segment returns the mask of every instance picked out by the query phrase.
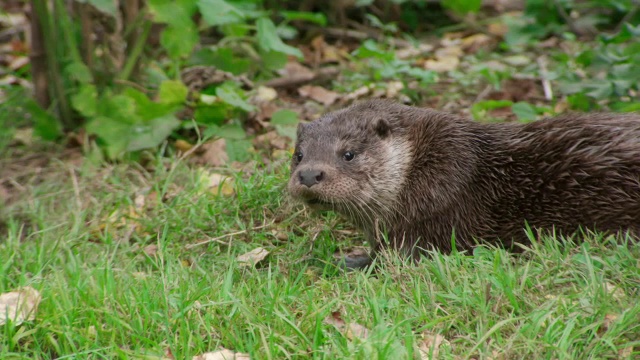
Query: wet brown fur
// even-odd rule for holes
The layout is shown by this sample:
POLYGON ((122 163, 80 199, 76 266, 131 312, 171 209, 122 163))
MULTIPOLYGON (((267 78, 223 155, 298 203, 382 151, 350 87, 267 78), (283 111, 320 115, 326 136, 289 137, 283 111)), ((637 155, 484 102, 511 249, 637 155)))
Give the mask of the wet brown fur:
POLYGON ((387 101, 373 100, 328 114, 313 122, 299 127, 296 151, 302 154, 301 162, 294 156, 288 189, 293 196, 319 208, 336 210, 360 227, 376 249, 386 246, 379 234, 387 234, 388 246, 414 256, 420 253, 415 250, 433 248, 446 252, 451 250, 451 236, 454 229, 456 248, 470 250, 479 240, 510 246, 515 242, 528 244, 525 226, 567 235, 586 229, 608 232, 628 231, 633 235, 640 234, 640 115, 596 113, 563 115, 526 124, 516 123, 482 124, 450 114, 427 109, 406 106, 387 101), (322 171, 322 179, 311 186, 301 184, 300 171, 322 171), (346 150, 356 154, 352 161, 346 161, 343 157, 346 150))

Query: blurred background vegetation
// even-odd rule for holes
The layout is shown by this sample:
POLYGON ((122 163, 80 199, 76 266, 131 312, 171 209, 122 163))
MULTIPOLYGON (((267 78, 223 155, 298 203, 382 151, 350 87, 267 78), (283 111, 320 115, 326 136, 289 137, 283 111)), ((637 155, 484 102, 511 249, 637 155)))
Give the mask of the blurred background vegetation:
POLYGON ((259 158, 266 162, 289 150, 299 121, 311 120, 323 112, 363 98, 385 97, 408 103, 462 113, 481 121, 531 121, 545 115, 571 110, 584 111, 595 110, 634 111, 640 109, 638 90, 640 79, 640 2, 633 0, 315 0, 289 1, 259 0, 31 0, 7 0, 0 7, 0 125, 5 129, 0 136, 1 151, 46 140, 77 148, 94 160, 144 159, 145 153, 160 154, 191 151, 202 156, 199 161, 215 164, 259 158), (225 146, 199 146, 222 139, 225 146))

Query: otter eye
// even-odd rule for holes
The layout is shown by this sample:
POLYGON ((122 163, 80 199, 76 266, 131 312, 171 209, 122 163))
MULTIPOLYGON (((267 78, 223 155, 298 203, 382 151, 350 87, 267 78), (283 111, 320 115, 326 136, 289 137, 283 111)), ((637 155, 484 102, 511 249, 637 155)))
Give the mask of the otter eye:
POLYGON ((349 161, 354 160, 352 159, 356 156, 355 155, 354 153, 350 151, 346 151, 343 155, 344 160, 349 161))
POLYGON ((303 155, 302 152, 296 152, 294 156, 295 156, 296 161, 299 162, 303 159, 303 155))

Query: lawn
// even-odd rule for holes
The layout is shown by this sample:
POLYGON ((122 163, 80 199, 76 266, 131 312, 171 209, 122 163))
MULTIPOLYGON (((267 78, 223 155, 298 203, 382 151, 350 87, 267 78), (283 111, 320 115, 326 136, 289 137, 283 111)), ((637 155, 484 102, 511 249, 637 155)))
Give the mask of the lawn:
POLYGON ((2 210, 5 215, 0 244, 0 294, 28 286, 40 291, 41 301, 34 319, 15 326, 12 322, 0 328, 0 359, 65 359, 185 359, 224 348, 250 355, 251 359, 417 359, 436 355, 440 359, 568 359, 639 358, 640 350, 640 245, 625 240, 593 236, 582 240, 538 239, 518 255, 493 247, 479 247, 472 253, 432 254, 417 264, 405 263, 391 253, 378 260, 375 270, 344 272, 331 265, 335 250, 363 244, 360 235, 332 214, 313 215, 290 201, 285 192, 287 165, 281 162, 270 168, 259 167, 229 172, 231 180, 224 187, 211 186, 211 173, 188 165, 179 158, 164 159, 145 167, 128 164, 97 167, 65 161, 51 162, 45 178, 24 183, 24 196, 2 210), (265 248, 270 254, 255 265, 239 262, 238 256, 257 248, 265 248))

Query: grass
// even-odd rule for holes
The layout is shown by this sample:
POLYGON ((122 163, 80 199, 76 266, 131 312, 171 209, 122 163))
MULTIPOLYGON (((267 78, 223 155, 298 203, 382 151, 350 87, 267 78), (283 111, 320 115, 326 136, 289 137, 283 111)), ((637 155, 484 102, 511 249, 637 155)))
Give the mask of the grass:
POLYGON ((71 171, 62 163, 57 174, 30 189, 30 196, 4 210, 6 236, 0 239, 0 294, 26 285, 38 289, 43 297, 35 320, 18 326, 11 324, 0 327, 0 359, 148 359, 171 355, 177 360, 224 348, 251 354, 251 359, 420 359, 418 348, 425 334, 444 336, 438 359, 569 359, 640 358, 640 245, 596 236, 579 243, 541 239, 520 255, 482 246, 471 254, 434 255, 413 266, 391 256, 381 260, 379 270, 343 273, 328 265, 335 249, 361 241, 357 236, 347 237, 342 228, 349 229, 332 215, 309 218, 284 197, 285 169, 236 174, 234 196, 217 196, 203 187, 202 173, 175 161, 162 161, 151 171, 122 165, 97 170, 82 168, 71 171), (359 324, 370 330, 367 339, 350 338, 324 320, 337 311, 345 321, 359 324), (272 252, 258 267, 239 266, 235 257, 260 246, 272 252), (247 232, 194 247, 188 245, 242 230, 247 232))

